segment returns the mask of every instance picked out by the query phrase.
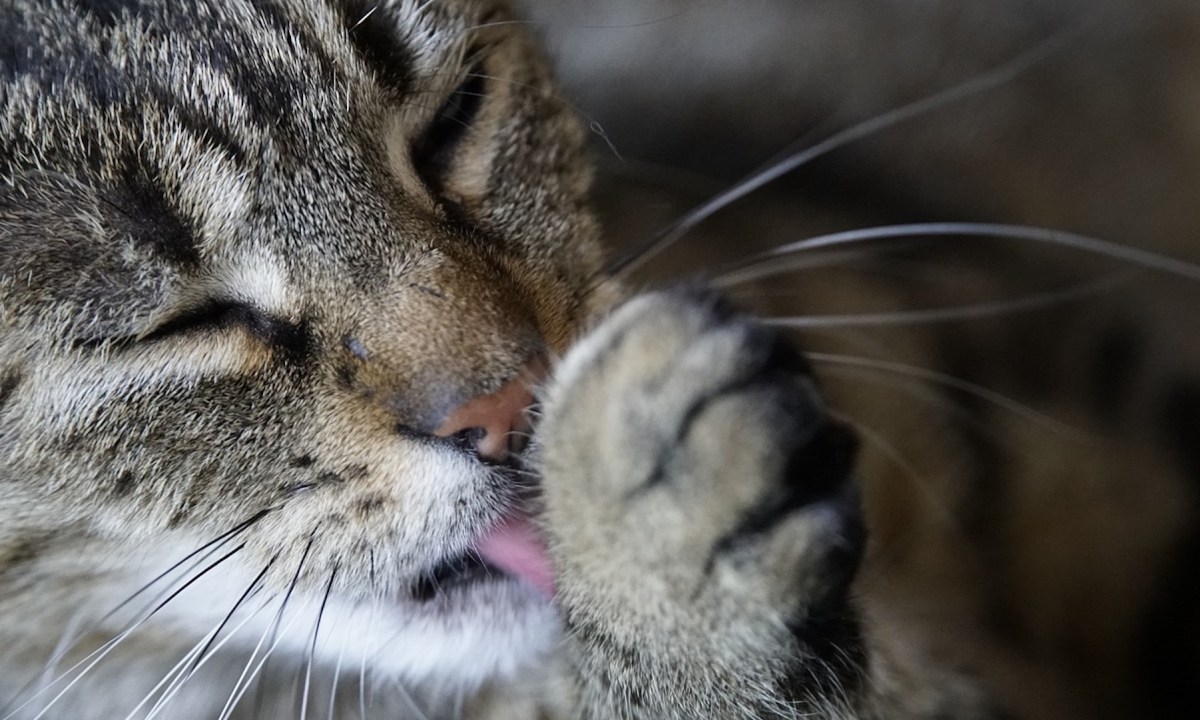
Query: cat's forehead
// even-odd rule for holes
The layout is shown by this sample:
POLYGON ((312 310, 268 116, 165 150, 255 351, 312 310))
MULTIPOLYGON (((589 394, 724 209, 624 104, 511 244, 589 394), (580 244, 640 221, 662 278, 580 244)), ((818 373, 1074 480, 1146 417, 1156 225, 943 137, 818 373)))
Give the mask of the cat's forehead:
MULTIPOLYGON (((200 256, 236 262, 235 258, 276 253, 302 255, 294 245, 313 241, 295 234, 300 229, 381 225, 380 208, 369 203, 395 189, 378 187, 400 173, 388 153, 407 152, 417 129, 456 84, 479 47, 480 32, 494 39, 505 24, 493 22, 493 3, 461 0, 411 0, 330 2, 214 0, 186 3, 127 0, 91 3, 61 1, 0 9, 6 31, 0 41, 0 159, 12 162, 2 175, 18 180, 31 169, 51 171, 93 187, 101 203, 139 215, 160 215, 186 226, 200 256), (257 247, 222 247, 248 241, 257 247)), ((338 250, 370 252, 371 244, 340 245, 335 233, 324 236, 322 251, 335 258, 338 250)))
MULTIPOLYGON (((43 154, 76 146, 145 142, 138 135, 162 137, 153 127, 139 134, 137 116, 169 115, 178 127, 240 159, 262 151, 258 144, 280 137, 343 131, 351 120, 372 120, 371 105, 425 105, 456 76, 482 30, 503 31, 503 23, 492 23, 490 3, 443 0, 314 3, 226 0, 183 3, 128 0, 92 4, 61 1, 0 9, 5 31, 0 38, 0 85, 4 85, 0 133, 6 149, 19 156, 43 154), (31 120, 41 133, 31 132, 31 120)), ((94 146, 92 156, 55 159, 98 162, 94 146)))

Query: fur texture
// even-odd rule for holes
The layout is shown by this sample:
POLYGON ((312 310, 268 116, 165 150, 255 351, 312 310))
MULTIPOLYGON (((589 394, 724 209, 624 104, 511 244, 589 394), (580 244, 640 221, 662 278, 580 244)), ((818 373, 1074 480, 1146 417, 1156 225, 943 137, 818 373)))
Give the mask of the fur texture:
MULTIPOLYGON (((1114 718, 1141 704, 1187 717, 1172 693, 1127 669, 1175 550, 1192 525, 1186 463, 1200 405, 1190 374, 1078 362, 1123 346, 1108 324, 1062 312, 1031 325, 1004 319, 924 331, 805 337, 806 361, 779 334, 702 288, 634 294, 608 273, 589 201, 592 179, 583 131, 523 21, 492 0, 87 2, 9 0, 0 6, 0 719, 289 718, 301 717, 938 718, 1092 715, 1080 697, 1111 678, 1114 718), (456 409, 540 374, 533 441, 500 457, 484 457, 477 427, 443 431, 456 409), (483 549, 496 527, 532 521, 554 569, 554 601, 483 549), (944 361, 953 377, 918 370, 916 399, 878 380, 878 372, 944 361), (1150 402, 1089 405, 1087 398, 1115 396, 1145 374, 1150 402), (1019 344, 1042 346, 1034 387, 1009 359, 1019 344), (1090 438, 1083 444, 1022 403, 1030 396, 1090 438), (1131 477, 1147 477, 1116 521, 1104 514, 1131 477), (1060 656, 1073 641, 1095 662, 1078 673, 1060 656), (1105 577, 1093 604, 1070 597, 1105 577), (1100 510, 1063 515, 1064 501, 1100 510), (844 417, 861 422, 862 452, 844 417), (1017 443, 1022 463, 995 451, 1017 443), (1007 648, 1013 627, 1028 646, 1007 648)), ((920 248, 880 257, 861 271, 757 285, 759 313, 784 314, 887 298, 904 308, 960 302, 962 288, 1035 293, 1075 277, 1077 255, 1055 264, 1003 248, 978 266, 920 248), (896 271, 939 264, 951 269, 929 286, 896 271)), ((737 78, 744 52, 712 60, 720 45, 686 40, 718 19, 734 48, 776 36, 812 7, 765 2, 735 25, 702 13, 679 20, 686 41, 662 43, 677 63, 722 66, 737 78)), ((800 231, 795 186, 762 195, 735 222, 741 260, 800 231)), ((562 3, 537 6, 539 28, 587 64, 562 63, 574 83, 592 57, 562 3)), ((605 175, 603 217, 628 238, 654 213, 619 208, 644 187, 624 177, 615 201, 605 175)), ((918 187, 959 211, 992 185, 980 177, 948 190, 945 171, 918 187)), ((660 76, 618 85, 612 106, 655 117, 635 100, 643 90, 661 103, 660 76)), ((757 90, 729 116, 759 129, 778 107, 757 90)), ((690 241, 662 277, 719 264, 690 241)), ((1013 220, 1046 222, 1013 192, 996 203, 1013 220)), ((808 92, 802 63, 786 62, 785 94, 808 92)), ((910 177, 912 148, 888 151, 897 178, 910 177)), ((890 99, 865 80, 843 101, 890 99)), ((987 165, 1029 172, 1020 154, 987 165)), ((698 87, 726 89, 738 82, 715 78, 698 87)), ((746 152, 735 133, 723 152, 746 152)), ((671 89, 695 101, 694 84, 671 89)), ((1001 3, 997 15, 1026 17, 1001 3)))

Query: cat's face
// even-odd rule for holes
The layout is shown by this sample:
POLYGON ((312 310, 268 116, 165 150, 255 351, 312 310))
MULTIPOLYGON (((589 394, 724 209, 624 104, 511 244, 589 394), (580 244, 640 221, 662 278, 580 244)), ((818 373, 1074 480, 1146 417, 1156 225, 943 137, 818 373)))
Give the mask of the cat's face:
POLYGON ((419 676, 469 668, 480 676, 549 642, 550 610, 534 589, 495 571, 437 572, 471 553, 486 530, 511 511, 518 489, 513 476, 437 430, 455 406, 499 388, 533 360, 562 351, 594 307, 587 290, 599 266, 595 230, 584 206, 588 184, 578 127, 556 95, 532 46, 492 3, 480 1, 273 5, 223 1, 208 3, 107 3, 93 10, 63 2, 5 11, 0 49, 0 156, 5 164, 0 201, 0 564, 14 577, 40 578, 37 596, 15 594, 0 602, 5 616, 43 617, 50 628, 101 615, 170 563, 201 547, 191 574, 233 552, 160 616, 196 635, 210 631, 248 587, 270 607, 256 623, 265 627, 286 595, 294 608, 327 606, 376 664, 419 676))

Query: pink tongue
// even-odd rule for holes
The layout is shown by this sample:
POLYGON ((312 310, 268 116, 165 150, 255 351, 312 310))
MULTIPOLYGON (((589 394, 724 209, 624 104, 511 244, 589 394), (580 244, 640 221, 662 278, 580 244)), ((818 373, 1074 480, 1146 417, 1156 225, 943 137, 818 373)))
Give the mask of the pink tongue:
POLYGON ((507 517, 490 530, 481 540, 476 549, 485 561, 530 583, 550 599, 555 593, 553 571, 546 547, 536 528, 528 518, 518 517, 507 517))

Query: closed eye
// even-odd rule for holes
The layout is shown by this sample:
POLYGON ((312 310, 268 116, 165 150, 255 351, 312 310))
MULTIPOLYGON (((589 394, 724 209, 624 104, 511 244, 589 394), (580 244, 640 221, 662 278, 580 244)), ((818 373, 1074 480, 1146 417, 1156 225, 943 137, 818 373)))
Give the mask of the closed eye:
POLYGON ((214 300, 171 317, 138 339, 142 343, 151 342, 178 335, 237 327, 244 329, 267 344, 293 354, 303 352, 309 343, 307 329, 304 322, 290 322, 271 317, 251 306, 241 302, 229 300, 214 300))
POLYGON ((215 300, 172 314, 155 326, 144 332, 134 335, 107 336, 103 335, 91 335, 75 338, 72 343, 76 348, 92 350, 100 348, 119 349, 157 342, 174 337, 238 326, 247 327, 257 335, 269 327, 270 322, 254 309, 243 303, 226 300, 215 300))
POLYGON ((468 72, 462 83, 452 92, 429 125, 412 145, 412 157, 415 170, 435 195, 441 195, 458 148, 473 126, 486 94, 486 76, 476 67, 468 72))
POLYGON ((269 323, 260 313, 245 304, 233 301, 217 300, 172 316, 138 339, 143 342, 150 342, 181 334, 217 329, 239 325, 251 328, 264 327, 269 323))

